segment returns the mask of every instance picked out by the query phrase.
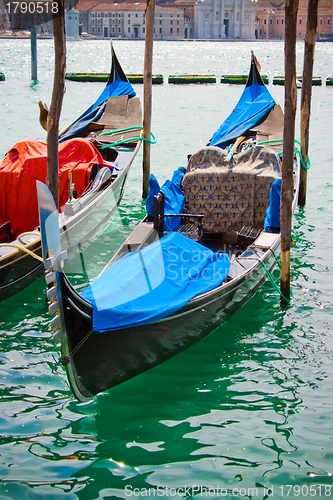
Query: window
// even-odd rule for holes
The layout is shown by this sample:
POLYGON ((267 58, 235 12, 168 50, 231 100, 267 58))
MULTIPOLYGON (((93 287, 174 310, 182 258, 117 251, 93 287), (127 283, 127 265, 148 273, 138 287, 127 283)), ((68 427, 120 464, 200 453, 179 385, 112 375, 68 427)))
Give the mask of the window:
POLYGON ((284 19, 281 19, 281 23, 283 26, 284 23, 284 19))
POLYGON ((162 20, 161 21, 160 19, 159 24, 162 25, 162 20))
POLYGON ((129 19, 130 17, 130 12, 128 15, 129 19))
POLYGON ((301 26, 302 22, 302 18, 299 19, 299 23, 301 26))
POLYGON ((272 24, 272 19, 270 19, 270 24, 272 24))
POLYGON ((173 32, 173 28, 171 26, 170 30, 170 34, 174 33, 173 32))
POLYGON ((330 23, 330 19, 328 17, 327 21, 327 25, 331 24, 330 23))
POLYGON ((129 27, 128 30, 129 35, 131 31, 129 27))
POLYGON ((180 30, 178 29, 180 28, 177 28, 177 32, 178 34, 180 30))
POLYGON ((136 19, 138 16, 137 12, 135 15, 136 19))
POLYGON ((128 24, 132 23, 131 22, 129 18, 128 20, 128 24))
POLYGON ((173 20, 171 18, 170 23, 171 26, 173 24, 173 20))
POLYGON ((277 19, 276 22, 277 26, 279 23, 279 19, 277 19))
POLYGON ((118 29, 118 33, 121 33, 121 27, 119 25, 118 29))
POLYGON ((320 19, 320 25, 324 24, 323 23, 322 21, 324 20, 320 19))
POLYGON ((179 25, 179 20, 177 20, 177 25, 179 25))
POLYGON ((143 27, 142 30, 143 34, 145 34, 145 27, 143 27))
POLYGON ((264 19, 264 23, 266 26, 266 19, 264 19))
POLYGON ((162 34, 162 28, 160 28, 159 31, 160 34, 162 34))

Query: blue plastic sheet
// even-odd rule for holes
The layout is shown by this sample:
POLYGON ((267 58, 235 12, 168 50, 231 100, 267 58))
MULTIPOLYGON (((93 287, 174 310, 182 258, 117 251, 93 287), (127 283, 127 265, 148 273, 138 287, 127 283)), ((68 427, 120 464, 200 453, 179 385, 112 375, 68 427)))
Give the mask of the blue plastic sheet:
POLYGON ((263 120, 276 103, 265 86, 258 84, 253 84, 245 88, 241 97, 233 111, 214 134, 209 145, 224 148, 235 141, 239 137, 243 135, 248 130, 256 126, 262 120, 263 120))
POLYGON ((269 206, 266 211, 266 215, 264 225, 264 232, 279 232, 280 228, 280 214, 281 192, 281 187, 282 179, 280 178, 275 180, 271 187, 270 196, 270 202, 269 206))
POLYGON ((81 295, 93 305, 93 328, 100 332, 137 326, 157 321, 174 313, 186 305, 188 301, 198 295, 209 291, 222 284, 226 277, 230 266, 229 255, 216 253, 196 242, 178 233, 173 232, 141 250, 128 254, 117 261, 93 282, 81 295))
MULTIPOLYGON (((154 196, 159 194, 162 190, 164 194, 164 208, 165 214, 179 214, 183 213, 185 198, 181 188, 181 184, 186 168, 181 167, 174 172, 171 180, 167 180, 161 188, 154 174, 151 174, 148 182, 149 188, 149 192, 146 201, 146 211, 150 216, 154 216, 154 196)), ((164 217, 164 226, 166 231, 173 231, 179 226, 181 219, 180 217, 164 217)))
POLYGON ((91 106, 78 118, 60 135, 59 140, 60 143, 73 137, 77 137, 81 131, 85 129, 91 122, 96 121, 102 116, 106 105, 107 99, 112 96, 117 96, 124 95, 135 96, 136 94, 132 86, 128 81, 114 80, 106 86, 101 94, 94 104, 91 106))

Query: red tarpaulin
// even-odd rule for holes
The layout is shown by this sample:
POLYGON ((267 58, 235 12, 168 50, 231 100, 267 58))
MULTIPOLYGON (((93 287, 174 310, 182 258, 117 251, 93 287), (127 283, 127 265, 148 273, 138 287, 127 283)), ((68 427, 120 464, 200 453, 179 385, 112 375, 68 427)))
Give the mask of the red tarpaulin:
MULTIPOLYGON (((0 166, 0 223, 10 221, 12 229, 17 237, 21 232, 31 231, 39 225, 38 208, 36 186, 36 179, 46 184, 47 168, 47 144, 37 141, 26 141, 17 143, 6 155, 0 166)), ((59 145, 59 206, 62 207, 68 199, 68 188, 69 184, 68 173, 72 171, 72 181, 75 185, 75 190, 80 196, 88 184, 91 167, 96 163, 102 166, 106 166, 100 153, 88 140, 79 138, 66 141, 59 145)))

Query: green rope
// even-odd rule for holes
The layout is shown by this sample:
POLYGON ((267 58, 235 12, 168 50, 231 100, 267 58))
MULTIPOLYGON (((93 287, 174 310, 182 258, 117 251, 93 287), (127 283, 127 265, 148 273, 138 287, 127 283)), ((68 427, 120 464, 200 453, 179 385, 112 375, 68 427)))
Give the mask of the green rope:
MULTIPOLYGON (((302 155, 300 150, 296 148, 293 149, 299 154, 301 162, 302 167, 306 170, 309 170, 311 166, 310 159, 308 155, 307 157, 307 161, 308 165, 305 165, 302 155)), ((301 146, 301 142, 295 139, 295 142, 301 146)))
MULTIPOLYGON (((152 136, 153 140, 148 139, 144 137, 134 137, 126 139, 121 140, 101 147, 98 149, 104 149, 117 146, 118 145, 131 142, 138 140, 144 141, 150 144, 156 144, 156 139, 153 133, 151 131, 150 134, 152 136)), ((135 129, 143 129, 143 127, 141 126, 131 126, 133 127, 129 127, 101 133, 100 136, 106 135, 110 135, 118 133, 124 132, 135 129)))
POLYGON ((110 135, 126 131, 136 129, 143 129, 143 126, 133 126, 125 128, 121 129, 118 129, 106 132, 103 132, 99 135, 110 135))
MULTIPOLYGON (((261 262, 262 265, 267 275, 273 286, 282 298, 286 303, 289 303, 294 299, 291 287, 290 288, 290 299, 286 298, 284 294, 283 294, 278 286, 275 282, 269 270, 264 262, 261 262)), ((275 252, 272 252, 275 258, 275 259, 281 269, 281 265, 278 259, 274 253, 275 252)))
MULTIPOLYGON (((308 165, 305 165, 301 152, 298 148, 294 148, 294 151, 298 153, 299 155, 302 167, 306 170, 309 170, 311 166, 311 164, 309 156, 307 156, 307 161, 308 165)), ((266 141, 262 141, 256 144, 259 145, 270 143, 276 143, 281 142, 284 140, 282 139, 278 139, 276 140, 266 141)), ((301 145, 300 141, 294 139, 294 143, 295 142, 300 145, 301 145)), ((283 153, 282 152, 277 154, 280 156, 282 156, 283 153)))

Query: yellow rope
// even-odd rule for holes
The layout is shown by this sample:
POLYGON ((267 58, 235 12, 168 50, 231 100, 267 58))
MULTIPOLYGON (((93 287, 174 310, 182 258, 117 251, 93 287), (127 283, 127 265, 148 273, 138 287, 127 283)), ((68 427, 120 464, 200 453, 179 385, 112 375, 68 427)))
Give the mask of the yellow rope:
POLYGON ((23 245, 27 244, 28 243, 33 243, 39 239, 41 235, 35 232, 23 232, 25 233, 21 233, 17 238, 18 241, 23 245), (22 237, 24 237, 25 236, 37 236, 36 240, 33 242, 29 242, 25 243, 22 241, 22 237))
POLYGON ((11 243, 7 243, 5 244, 0 244, 0 248, 3 247, 12 247, 25 252, 34 258, 40 261, 41 262, 43 262, 43 258, 39 256, 33 252, 24 247, 11 243))

